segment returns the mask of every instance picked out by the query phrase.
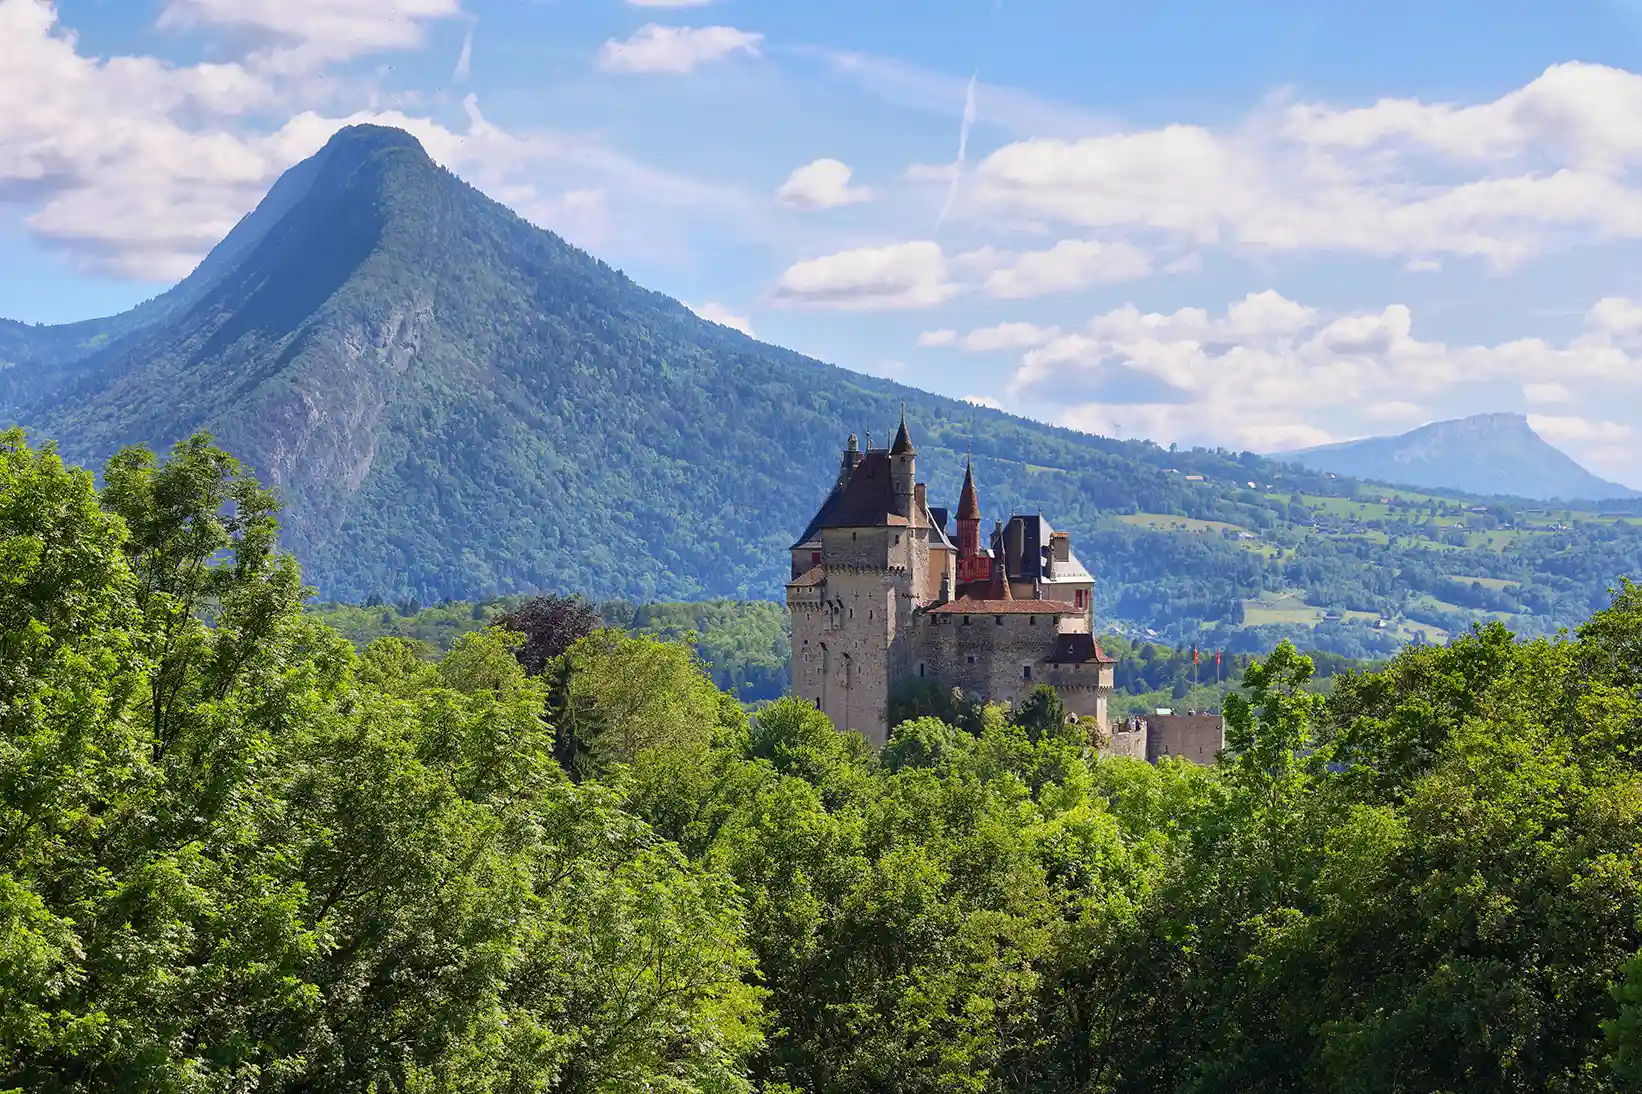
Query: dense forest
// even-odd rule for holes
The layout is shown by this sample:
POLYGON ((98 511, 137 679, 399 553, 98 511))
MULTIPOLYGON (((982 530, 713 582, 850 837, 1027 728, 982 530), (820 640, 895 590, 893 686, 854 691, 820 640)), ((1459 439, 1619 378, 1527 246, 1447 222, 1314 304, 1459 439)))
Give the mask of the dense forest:
MULTIPOLYGON (((586 611, 601 624, 636 635, 690 643, 715 684, 748 705, 784 696, 790 684, 790 620, 784 606, 768 601, 717 601, 635 605, 625 600, 586 605, 586 611)), ((1113 714, 1141 714, 1161 706, 1220 712, 1226 694, 1237 687, 1253 655, 1204 647, 1195 651, 1107 633, 1100 638, 1104 651, 1116 659, 1113 714)), ((374 640, 392 637, 423 643, 426 656, 442 654, 464 635, 496 624, 514 630, 507 617, 530 603, 564 601, 564 594, 536 598, 522 594, 478 602, 455 601, 427 607, 410 600, 395 605, 318 603, 309 608, 362 652, 374 640)), ((1373 664, 1316 651, 1313 690, 1325 690, 1336 673, 1373 664)))
POLYGON ((1245 664, 1241 690, 1226 700, 1228 753, 1212 768, 1102 758, 1044 688, 1014 714, 983 707, 957 725, 927 717, 900 724, 880 754, 790 698, 748 711, 713 683, 686 642, 624 633, 567 601, 459 636, 444 651, 398 636, 356 647, 311 611, 296 563, 276 548, 276 500, 224 454, 197 438, 161 462, 139 449, 119 454, 97 482, 10 432, 0 451, 0 1091, 201 1091, 1152 1092, 1620 1092, 1642 1080, 1642 589, 1626 584, 1573 635, 1517 640, 1499 623, 1398 655, 1379 671, 1339 673, 1326 697, 1307 688, 1315 665, 1287 643, 1245 664))

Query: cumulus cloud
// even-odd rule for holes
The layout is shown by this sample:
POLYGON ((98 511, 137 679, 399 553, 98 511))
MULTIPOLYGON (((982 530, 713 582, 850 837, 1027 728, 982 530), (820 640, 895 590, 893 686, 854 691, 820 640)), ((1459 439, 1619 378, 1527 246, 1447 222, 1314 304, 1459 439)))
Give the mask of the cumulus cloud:
POLYGON ((872 200, 873 194, 870 188, 850 185, 853 170, 842 162, 829 158, 821 158, 794 170, 777 190, 777 201, 786 207, 815 211, 872 200))
POLYGON ((1547 382, 1525 383, 1522 387, 1524 399, 1531 404, 1552 404, 1567 403, 1573 401, 1573 395, 1565 385, 1552 381, 1547 382))
POLYGON ((1635 173, 1642 168, 1642 76, 1597 64, 1555 65, 1529 84, 1491 102, 1467 106, 1391 99, 1358 109, 1311 103, 1266 106, 1229 131, 1182 123, 1077 139, 1035 137, 1006 144, 979 163, 969 194, 970 215, 979 218, 1005 212, 1092 229, 1162 232, 1200 246, 1222 246, 1245 252, 1332 250, 1408 259, 1410 269, 1434 269, 1443 255, 1470 256, 1502 269, 1549 249, 1596 240, 1642 238, 1642 191, 1635 173))
MULTIPOLYGON (((243 44, 246 52, 218 62, 174 66, 146 56, 89 57, 46 0, 0 0, 0 41, 6 42, 6 62, 0 65, 0 199, 25 205, 24 227, 34 238, 98 272, 156 282, 181 277, 253 207, 279 172, 319 149, 338 128, 367 121, 403 128, 419 139, 433 158, 531 219, 588 244, 602 238, 608 225, 607 191, 665 205, 732 204, 738 196, 638 164, 592 141, 544 132, 510 133, 486 121, 472 95, 464 101, 465 123, 455 127, 390 109, 332 113, 325 83, 271 64, 261 38, 243 44), (287 118, 274 129, 257 127, 265 116, 287 118)), ((445 0, 400 0, 397 20, 386 3, 293 0, 275 4, 190 0, 164 9, 172 26, 222 26, 297 43, 345 38, 386 48, 419 42, 418 22, 460 11, 445 0)))
POLYGON ((859 310, 931 306, 945 301, 960 290, 948 277, 948 263, 939 245, 931 241, 913 241, 886 246, 858 248, 795 263, 780 276, 772 295, 777 302, 790 305, 859 310))
POLYGON ((750 337, 756 337, 749 317, 736 313, 726 306, 716 302, 710 301, 698 307, 690 306, 691 310, 701 318, 736 330, 750 337))
MULTIPOLYGON (((869 278, 877 278, 878 263, 894 262, 897 271, 919 270, 923 289, 913 293, 866 291, 878 307, 925 307, 977 290, 993 298, 1016 299, 1068 292, 1094 285, 1135 279, 1153 272, 1152 257, 1130 244, 1089 241, 1064 241, 1046 250, 1020 253, 984 246, 948 256, 935 241, 917 241, 855 250, 802 262, 788 270, 809 278, 821 270, 874 270, 869 278)), ((783 274, 781 294, 791 303, 800 301, 783 274)))
POLYGON ((1103 243, 1095 240, 1063 240, 1046 250, 1021 255, 1010 265, 992 272, 984 286, 987 295, 1000 298, 1024 298, 1079 290, 1096 284, 1128 281, 1147 276, 1153 269, 1151 255, 1126 242, 1103 243))
POLYGON ((425 22, 460 15, 460 0, 168 0, 159 17, 159 27, 173 30, 200 27, 219 27, 259 36, 285 47, 280 56, 308 61, 336 61, 381 51, 414 49, 424 44, 425 22))
POLYGON ((1025 348, 1042 345, 1060 337, 1062 333, 1058 327, 1042 327, 1028 322, 1007 322, 991 327, 974 329, 962 336, 950 329, 937 330, 921 333, 916 340, 917 345, 924 348, 955 347, 972 352, 987 352, 1025 348))
POLYGON ((714 26, 695 28, 646 24, 626 40, 609 39, 600 49, 597 60, 599 67, 607 72, 685 74, 704 64, 721 60, 737 54, 759 56, 763 35, 727 26, 714 26))
POLYGON ((1529 425, 1546 440, 1559 445, 1569 444, 1578 445, 1591 442, 1608 443, 1627 441, 1635 435, 1632 426, 1610 421, 1592 421, 1576 416, 1549 416, 1534 414, 1528 416, 1529 425))
POLYGON ((1642 347, 1631 343, 1624 321, 1638 305, 1615 297, 1590 308, 1582 332, 1559 344, 1529 337, 1490 345, 1451 345, 1418 337, 1411 308, 1397 303, 1369 312, 1332 315, 1269 291, 1249 294, 1215 315, 1197 307, 1150 313, 1126 306, 1098 315, 1078 329, 1062 331, 1018 323, 974 330, 933 332, 928 344, 983 350, 1025 347, 1006 391, 1013 405, 1055 407, 1061 424, 1097 432, 1139 434, 1161 441, 1203 442, 1259 450, 1285 449, 1404 429, 1441 417, 1514 407, 1489 402, 1501 391, 1521 391, 1527 404, 1563 404, 1569 410, 1530 418, 1540 433, 1606 474, 1634 478, 1636 433, 1611 419, 1616 407, 1642 406, 1642 347))

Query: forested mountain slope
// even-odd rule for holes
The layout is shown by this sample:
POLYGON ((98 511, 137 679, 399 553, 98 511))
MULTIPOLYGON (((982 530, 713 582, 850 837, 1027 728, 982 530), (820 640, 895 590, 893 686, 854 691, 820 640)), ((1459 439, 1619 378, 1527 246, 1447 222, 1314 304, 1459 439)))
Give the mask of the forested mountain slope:
POLYGON ((820 363, 709 322, 508 211, 432 163, 413 138, 398 130, 353 126, 280 179, 260 206, 177 288, 125 315, 68 328, 5 327, 14 366, 0 373, 0 414, 93 466, 131 442, 161 448, 206 429, 287 499, 281 534, 323 596, 338 601, 471 598, 547 589, 640 601, 779 596, 789 546, 830 485, 845 435, 889 430, 904 402, 933 502, 955 502, 964 450, 973 445, 986 518, 1039 509, 1067 531, 1097 577, 1100 612, 1141 630, 1168 631, 1176 642, 1224 640, 1238 627, 1266 626, 1250 640, 1266 645, 1281 627, 1353 656, 1382 655, 1412 633, 1409 612, 1424 612, 1432 638, 1483 611, 1508 613, 1529 633, 1576 621, 1601 604, 1616 576, 1642 569, 1642 538, 1633 524, 1550 518, 1530 535, 1527 514, 1506 506, 1486 530, 1459 500, 1408 501, 1404 533, 1350 507, 1358 484, 1245 453, 1171 450, 1057 429, 820 363), (1450 578, 1491 583, 1476 606, 1444 597, 1450 578), (1367 614, 1388 616, 1396 628, 1377 634, 1367 614))

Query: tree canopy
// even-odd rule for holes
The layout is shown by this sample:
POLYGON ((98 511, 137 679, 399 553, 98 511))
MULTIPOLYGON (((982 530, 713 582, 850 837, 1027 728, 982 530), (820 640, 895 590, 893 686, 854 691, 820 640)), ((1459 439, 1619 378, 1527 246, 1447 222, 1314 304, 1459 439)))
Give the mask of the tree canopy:
POLYGON ((1227 710, 1229 754, 1211 768, 1094 755, 1045 693, 1019 711, 926 699, 878 755, 801 702, 783 698, 748 714, 714 684, 689 644, 600 627, 535 665, 520 633, 487 626, 435 653, 403 636, 356 647, 304 608, 300 574, 275 543, 277 512, 265 491, 202 438, 158 459, 130 450, 95 481, 10 432, 0 445, 0 1083, 2 1091, 908 1092, 1613 1092, 1634 1089, 1642 1070, 1642 591, 1627 583, 1574 634, 1521 640, 1497 624, 1338 678, 1326 696, 1307 686, 1315 666, 1289 644, 1252 659, 1227 710))

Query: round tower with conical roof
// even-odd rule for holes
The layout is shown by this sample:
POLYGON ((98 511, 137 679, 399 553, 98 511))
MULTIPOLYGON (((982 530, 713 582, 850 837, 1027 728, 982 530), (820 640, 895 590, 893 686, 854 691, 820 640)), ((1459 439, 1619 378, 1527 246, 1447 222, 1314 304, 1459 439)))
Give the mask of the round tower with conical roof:
POLYGON ((916 451, 910 439, 903 403, 898 428, 889 452, 890 470, 894 512, 910 521, 914 518, 915 489, 915 461, 916 451))

